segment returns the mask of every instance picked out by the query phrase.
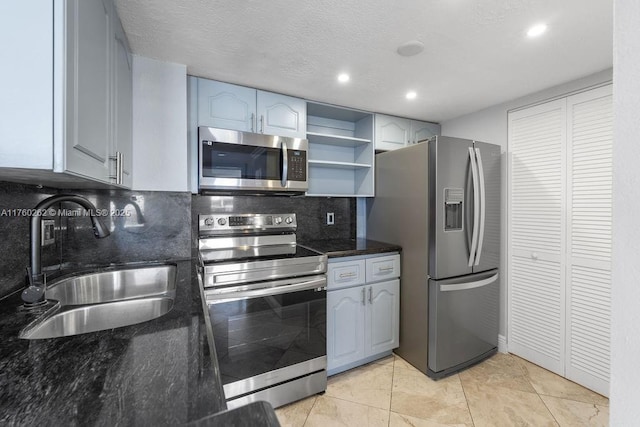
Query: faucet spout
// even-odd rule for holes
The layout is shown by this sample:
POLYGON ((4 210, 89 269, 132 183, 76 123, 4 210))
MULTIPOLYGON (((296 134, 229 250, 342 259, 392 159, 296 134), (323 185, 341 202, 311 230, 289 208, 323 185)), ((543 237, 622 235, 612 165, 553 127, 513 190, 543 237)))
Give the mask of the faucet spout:
POLYGON ((42 214, 50 207, 55 204, 62 202, 72 202, 81 206, 88 212, 92 225, 95 238, 103 238, 109 236, 110 232, 97 215, 97 209, 90 201, 81 196, 69 194, 60 194, 48 198, 40 202, 34 209, 35 213, 31 218, 30 265, 28 269, 28 283, 27 287, 22 294, 22 298, 25 303, 31 305, 37 305, 44 302, 44 295, 46 287, 46 278, 42 271, 41 254, 42 232, 41 228, 42 214))

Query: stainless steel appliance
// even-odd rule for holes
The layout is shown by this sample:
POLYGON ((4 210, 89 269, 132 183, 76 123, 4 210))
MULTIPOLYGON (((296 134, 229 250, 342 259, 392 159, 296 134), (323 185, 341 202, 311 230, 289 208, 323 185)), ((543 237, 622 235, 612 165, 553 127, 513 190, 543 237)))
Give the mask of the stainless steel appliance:
POLYGON ((308 166, 307 161, 308 143, 306 139, 282 137, 206 127, 199 127, 199 189, 205 191, 228 192, 239 190, 254 193, 273 193, 292 194, 305 192, 308 188, 308 166))
POLYGON ((396 352, 420 370, 433 378, 441 378, 480 361, 496 352, 498 339, 499 293, 498 269, 500 256, 500 147, 492 144, 455 138, 437 136, 419 144, 376 155, 376 196, 368 205, 367 234, 369 238, 402 245, 400 345, 396 352))
POLYGON ((327 256, 295 244, 297 223, 295 214, 212 214, 199 216, 199 254, 202 266, 201 277, 211 320, 216 351, 225 395, 230 409, 257 400, 266 400, 276 407, 325 390, 327 381, 326 366, 326 278, 327 256))

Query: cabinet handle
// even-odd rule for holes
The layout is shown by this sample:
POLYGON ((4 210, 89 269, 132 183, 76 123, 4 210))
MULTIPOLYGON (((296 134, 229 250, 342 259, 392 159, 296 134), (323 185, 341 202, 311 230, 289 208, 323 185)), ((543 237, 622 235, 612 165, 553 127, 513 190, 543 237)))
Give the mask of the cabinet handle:
POLYGON ((391 271, 394 269, 392 265, 391 267, 389 267, 379 268, 378 271, 379 273, 383 273, 391 271))
POLYGON ((261 115, 260 120, 260 133, 264 133, 264 117, 265 116, 261 115))
POLYGON ((372 304, 372 287, 369 287, 369 304, 372 304))
POLYGON ((365 290, 364 286, 361 290, 362 297, 361 298, 361 302, 364 307, 365 303, 365 290))
POLYGON ((357 275, 353 272, 349 272, 351 273, 343 273, 339 274, 339 278, 347 278, 354 277, 357 275))
POLYGON ((252 112, 250 121, 251 125, 251 131, 252 133, 255 132, 254 119, 255 121, 255 114, 253 113, 252 112))
POLYGON ((115 169, 115 175, 110 175, 109 178, 115 180, 115 184, 123 184, 123 152, 116 152, 116 156, 110 156, 109 159, 116 162, 115 169))

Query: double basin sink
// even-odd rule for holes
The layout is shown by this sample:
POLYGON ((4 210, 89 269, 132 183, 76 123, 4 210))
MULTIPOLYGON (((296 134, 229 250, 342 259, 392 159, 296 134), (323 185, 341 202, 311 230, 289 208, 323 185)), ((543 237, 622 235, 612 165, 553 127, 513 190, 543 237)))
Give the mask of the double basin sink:
POLYGON ((157 318, 169 312, 173 306, 176 290, 176 265, 154 265, 152 266, 128 267, 90 273, 63 278, 48 285, 45 294, 46 300, 54 300, 58 302, 21 331, 20 338, 29 339, 40 339, 60 337, 111 329, 136 324, 157 318))

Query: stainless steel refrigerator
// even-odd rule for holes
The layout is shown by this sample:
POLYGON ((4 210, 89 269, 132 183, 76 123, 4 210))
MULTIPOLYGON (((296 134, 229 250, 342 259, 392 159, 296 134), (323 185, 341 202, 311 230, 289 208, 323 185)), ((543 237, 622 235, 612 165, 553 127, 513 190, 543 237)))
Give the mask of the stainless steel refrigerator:
POLYGON ((367 238, 402 245, 400 304, 400 345, 396 352, 415 367, 433 378, 441 378, 482 360, 497 352, 499 305, 500 208, 501 151, 497 145, 475 141, 439 136, 412 146, 376 155, 376 197, 367 202, 367 238))

